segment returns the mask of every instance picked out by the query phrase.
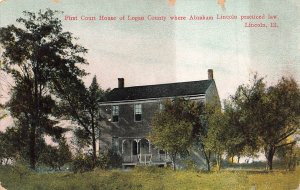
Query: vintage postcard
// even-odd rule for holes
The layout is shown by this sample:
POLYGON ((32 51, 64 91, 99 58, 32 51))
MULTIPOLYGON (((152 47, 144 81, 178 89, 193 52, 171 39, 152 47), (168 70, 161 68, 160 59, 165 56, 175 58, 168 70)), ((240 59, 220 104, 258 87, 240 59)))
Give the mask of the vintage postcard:
POLYGON ((176 189, 300 189, 300 152, 299 135, 300 127, 300 0, 242 0, 97 0, 0 0, 0 189, 176 189))

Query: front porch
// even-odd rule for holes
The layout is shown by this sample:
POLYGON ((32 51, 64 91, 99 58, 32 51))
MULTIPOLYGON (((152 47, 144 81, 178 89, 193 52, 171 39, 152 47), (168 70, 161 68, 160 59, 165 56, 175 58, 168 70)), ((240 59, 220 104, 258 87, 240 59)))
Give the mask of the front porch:
POLYGON ((156 149, 152 144, 151 146, 151 142, 145 138, 121 138, 121 154, 123 159, 123 163, 121 164, 125 167, 126 166, 147 165, 155 165, 166 166, 169 162, 170 164, 170 159, 168 155, 165 151, 156 149))

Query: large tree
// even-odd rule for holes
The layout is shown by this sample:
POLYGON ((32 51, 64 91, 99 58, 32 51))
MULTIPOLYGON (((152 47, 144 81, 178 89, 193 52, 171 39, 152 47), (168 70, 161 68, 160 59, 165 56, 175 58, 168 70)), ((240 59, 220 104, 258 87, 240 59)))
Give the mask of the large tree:
POLYGON ((288 137, 295 134, 299 128, 300 106, 300 90, 298 85, 293 78, 281 78, 276 85, 267 87, 263 78, 258 78, 256 75, 251 85, 241 85, 238 89, 233 99, 235 103, 235 108, 239 110, 239 119, 244 121, 242 128, 243 133, 246 138, 249 145, 253 143, 262 148, 264 151, 267 161, 266 170, 272 170, 273 157, 277 149, 284 146, 287 146, 295 142, 287 142, 288 137))
POLYGON ((237 161, 239 162, 241 156, 252 156, 256 154, 259 148, 257 141, 257 135, 256 131, 252 128, 248 128, 247 125, 250 121, 247 121, 246 113, 243 111, 239 105, 240 103, 235 99, 231 99, 224 102, 224 113, 227 119, 228 126, 225 132, 228 136, 226 138, 227 145, 226 146, 226 150, 227 156, 233 160, 236 155, 238 159, 237 161))
POLYGON ((47 131, 51 134, 56 128, 52 118, 54 117, 53 109, 55 105, 54 97, 57 81, 62 82, 66 80, 71 81, 75 81, 86 73, 77 66, 86 63, 85 59, 81 56, 88 51, 81 46, 74 43, 75 39, 70 32, 63 31, 61 21, 56 17, 57 11, 48 10, 44 11, 39 11, 38 13, 24 12, 24 18, 17 19, 18 25, 11 25, 0 28, 0 43, 4 50, 1 58, 4 65, 4 70, 14 78, 15 82, 15 86, 13 90, 14 97, 19 97, 11 100, 10 108, 14 113, 17 119, 21 118, 25 120, 29 138, 29 153, 30 165, 34 170, 37 158, 37 140, 47 131))
POLYGON ((57 85, 58 89, 61 93, 59 95, 61 101, 59 105, 61 113, 65 113, 65 116, 78 124, 78 128, 76 128, 75 133, 76 137, 79 138, 79 141, 83 142, 87 145, 91 145, 92 147, 93 162, 95 163, 97 155, 96 152, 96 141, 100 134, 101 128, 100 123, 103 119, 100 113, 100 103, 104 101, 106 91, 102 90, 97 81, 96 76, 95 75, 89 88, 87 88, 84 86, 83 82, 78 81, 77 83, 61 83, 57 85))

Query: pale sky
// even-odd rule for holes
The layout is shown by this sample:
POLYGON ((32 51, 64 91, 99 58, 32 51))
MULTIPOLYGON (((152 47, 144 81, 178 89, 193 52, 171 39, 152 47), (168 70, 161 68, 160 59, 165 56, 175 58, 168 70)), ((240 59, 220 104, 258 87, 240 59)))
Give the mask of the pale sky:
MULTIPOLYGON (((300 75, 300 0, 225 0, 225 10, 218 4, 218 0, 177 0, 175 5, 171 6, 167 0, 39 0, 5 0, 0 3, 0 27, 16 23, 15 19, 22 16, 22 10, 34 11, 49 9, 65 11, 61 16, 62 21, 66 15, 79 17, 84 16, 132 16, 184 16, 197 15, 214 16, 214 21, 137 21, 115 21, 111 22, 105 21, 63 21, 64 29, 73 33, 79 39, 78 43, 90 50, 86 56, 90 65, 85 69, 92 74, 84 79, 88 85, 93 75, 97 75, 98 81, 103 88, 115 88, 117 84, 117 78, 125 77, 125 86, 130 86, 200 80, 207 79, 207 69, 213 69, 215 79, 221 100, 234 93, 238 85, 248 82, 250 75, 257 71, 261 76, 265 76, 269 84, 274 84, 281 76, 293 76, 299 83, 300 75), (244 28, 244 21, 240 21, 240 15, 263 15, 277 15, 277 21, 278 28, 244 28), (216 20, 216 14, 223 15, 236 15, 238 20, 216 20)), ((263 22, 269 24, 270 20, 252 20, 251 22, 258 23, 263 22)))

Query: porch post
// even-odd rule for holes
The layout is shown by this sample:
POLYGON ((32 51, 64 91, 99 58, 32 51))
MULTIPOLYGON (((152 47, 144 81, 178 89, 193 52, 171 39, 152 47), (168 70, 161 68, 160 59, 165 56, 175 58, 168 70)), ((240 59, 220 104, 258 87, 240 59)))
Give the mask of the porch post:
POLYGON ((130 139, 131 143, 131 152, 130 150, 131 154, 131 162, 133 162, 133 141, 131 140, 130 139))
POLYGON ((157 153, 159 157, 159 160, 161 160, 161 157, 159 149, 157 149, 157 153))
POLYGON ((124 152, 124 144, 126 140, 124 138, 122 141, 122 155, 124 152))
POLYGON ((141 139, 135 139, 133 140, 137 142, 137 156, 138 162, 142 161, 138 158, 141 156, 141 152, 139 144, 140 140, 141 139))

